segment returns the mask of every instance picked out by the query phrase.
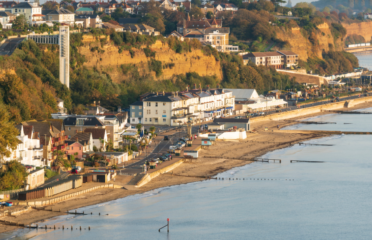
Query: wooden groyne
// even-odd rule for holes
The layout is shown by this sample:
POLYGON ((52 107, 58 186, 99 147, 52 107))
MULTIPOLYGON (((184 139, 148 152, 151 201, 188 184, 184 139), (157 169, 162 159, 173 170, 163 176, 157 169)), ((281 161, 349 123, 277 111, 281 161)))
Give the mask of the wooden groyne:
POLYGON ((202 156, 205 158, 209 158, 226 159, 235 160, 248 161, 263 162, 267 162, 267 163, 271 162, 276 163, 276 162, 281 163, 281 159, 276 159, 260 158, 239 158, 231 157, 215 156, 202 156))
POLYGON ((301 142, 297 144, 301 145, 316 146, 335 146, 332 144, 318 144, 304 143, 301 142))
POLYGON ((345 111, 329 110, 325 110, 326 112, 330 112, 342 114, 372 114, 372 112, 356 111, 345 111))
POLYGON ((317 161, 303 160, 290 160, 290 163, 296 162, 300 162, 313 163, 324 163, 324 161, 317 161))

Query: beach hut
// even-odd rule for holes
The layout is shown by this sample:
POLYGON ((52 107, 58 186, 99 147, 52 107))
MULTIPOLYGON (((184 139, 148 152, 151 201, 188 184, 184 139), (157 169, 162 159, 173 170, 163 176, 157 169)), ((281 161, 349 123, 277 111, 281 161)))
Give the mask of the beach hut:
POLYGON ((206 148, 212 145, 212 143, 210 139, 208 138, 204 138, 203 140, 202 138, 201 144, 203 148, 206 148))
POLYGON ((175 151, 175 155, 178 156, 180 156, 181 152, 181 149, 176 149, 175 151))
POLYGON ((208 139, 212 140, 210 141, 215 141, 217 137, 216 134, 208 134, 208 139))
POLYGON ((198 152, 200 151, 188 150, 184 150, 184 157, 187 158, 192 158, 197 159, 198 157, 198 152))

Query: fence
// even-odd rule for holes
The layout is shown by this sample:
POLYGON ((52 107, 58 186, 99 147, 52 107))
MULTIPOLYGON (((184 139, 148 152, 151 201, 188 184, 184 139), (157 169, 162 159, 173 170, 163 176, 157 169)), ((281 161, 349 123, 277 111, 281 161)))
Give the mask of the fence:
POLYGON ((19 199, 18 198, 19 193, 25 191, 25 189, 23 188, 21 189, 5 191, 0 191, 0 200, 19 199))

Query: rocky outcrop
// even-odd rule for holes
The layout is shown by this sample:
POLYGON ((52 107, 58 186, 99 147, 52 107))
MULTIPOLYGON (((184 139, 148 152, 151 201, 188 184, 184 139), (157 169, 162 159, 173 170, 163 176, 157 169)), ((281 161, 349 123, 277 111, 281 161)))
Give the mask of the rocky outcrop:
POLYGON ((121 65, 130 64, 136 66, 141 74, 152 74, 156 80, 169 79, 176 75, 185 74, 189 72, 195 72, 202 76, 217 76, 218 79, 222 79, 222 72, 220 62, 216 60, 214 56, 206 56, 200 49, 195 49, 189 52, 178 54, 169 48, 168 44, 158 41, 149 47, 151 50, 156 52, 154 60, 161 61, 163 67, 161 76, 157 77, 155 76, 155 72, 149 71, 148 62, 152 60, 147 57, 142 49, 131 48, 132 53, 128 50, 124 50, 119 53, 119 48, 109 41, 102 46, 99 42, 89 42, 86 38, 84 46, 79 47, 79 52, 84 55, 85 55, 86 61, 84 65, 91 68, 95 67, 99 70, 104 71, 109 74, 113 81, 118 82, 126 80, 126 76, 123 75, 120 69, 121 65), (99 47, 99 51, 91 50, 95 47, 99 47))
POLYGON ((342 51, 344 46, 343 41, 341 38, 335 40, 333 36, 329 27, 328 23, 324 23, 317 26, 320 31, 317 33, 313 33, 307 37, 300 31, 305 31, 298 27, 285 30, 280 28, 276 32, 276 37, 283 41, 287 41, 290 45, 292 51, 298 54, 301 60, 306 61, 310 57, 317 57, 322 59, 322 51, 328 52, 330 50, 338 51, 342 51))

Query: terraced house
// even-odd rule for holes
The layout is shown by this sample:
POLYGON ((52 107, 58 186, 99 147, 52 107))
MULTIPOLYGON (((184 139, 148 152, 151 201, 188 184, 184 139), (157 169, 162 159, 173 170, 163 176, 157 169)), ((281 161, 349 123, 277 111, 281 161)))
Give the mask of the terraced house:
POLYGON ((11 12, 13 14, 17 16, 22 15, 24 15, 26 19, 29 23, 40 21, 42 21, 44 16, 42 13, 42 7, 36 2, 30 2, 29 0, 25 0, 25 1, 18 4, 12 7, 11 12))
POLYGON ((224 116, 231 115, 234 108, 235 100, 230 91, 226 91, 222 89, 195 89, 191 90, 187 89, 187 91, 167 93, 155 93, 147 95, 143 102, 143 124, 176 126, 181 125, 190 120, 195 123, 207 121, 224 116))

